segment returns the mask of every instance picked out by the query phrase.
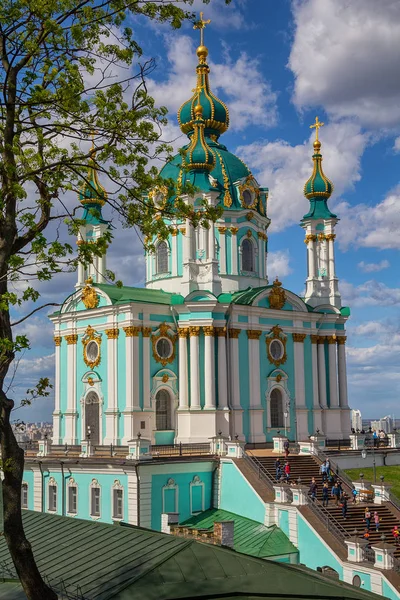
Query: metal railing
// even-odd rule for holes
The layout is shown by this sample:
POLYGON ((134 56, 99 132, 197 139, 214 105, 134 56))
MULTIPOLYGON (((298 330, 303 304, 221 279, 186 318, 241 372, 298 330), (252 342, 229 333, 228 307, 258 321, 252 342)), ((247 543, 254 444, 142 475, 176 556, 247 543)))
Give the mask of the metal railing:
POLYGON ((349 448, 351 447, 351 443, 350 438, 348 439, 331 439, 327 438, 325 442, 325 446, 328 448, 336 448, 340 450, 344 448, 349 448))
POLYGON ((323 463, 325 460, 329 460, 331 472, 332 470, 337 476, 349 489, 348 491, 352 491, 353 483, 350 477, 329 457, 320 449, 318 447, 316 450, 316 455, 323 463))
POLYGON ((366 547, 364 550, 364 556, 367 561, 375 563, 375 551, 370 548, 366 547))
POLYGON ((320 501, 316 498, 314 501, 310 501, 307 506, 309 506, 316 516, 323 522, 327 529, 329 531, 334 534, 337 539, 343 543, 346 538, 350 537, 350 534, 336 518, 330 514, 326 507, 324 507, 320 501))
POLYGON ((180 444, 158 445, 150 445, 150 453, 154 456, 174 456, 197 455, 210 455, 210 443, 185 444, 179 443, 180 444))
POLYGON ((271 491, 273 491, 273 486, 276 485, 276 478, 261 462, 257 457, 253 455, 250 450, 250 454, 245 453, 243 457, 246 462, 251 468, 255 472, 257 472, 258 478, 264 481, 271 491))

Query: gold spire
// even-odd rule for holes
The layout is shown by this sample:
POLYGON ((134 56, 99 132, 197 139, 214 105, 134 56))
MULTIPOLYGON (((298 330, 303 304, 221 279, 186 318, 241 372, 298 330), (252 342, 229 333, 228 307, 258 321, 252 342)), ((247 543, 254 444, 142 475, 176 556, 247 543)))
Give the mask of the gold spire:
POLYGON ((317 153, 320 150, 321 144, 319 140, 319 130, 323 125, 324 127, 324 123, 320 121, 319 120, 318 116, 316 116, 314 124, 310 125, 310 128, 315 128, 316 136, 314 143, 314 148, 317 153))
POLYGON ((193 29, 199 29, 200 31, 200 46, 204 46, 204 30, 206 26, 207 25, 211 23, 211 19, 205 20, 203 18, 203 12, 200 12, 200 20, 196 22, 194 26, 193 25, 193 29))

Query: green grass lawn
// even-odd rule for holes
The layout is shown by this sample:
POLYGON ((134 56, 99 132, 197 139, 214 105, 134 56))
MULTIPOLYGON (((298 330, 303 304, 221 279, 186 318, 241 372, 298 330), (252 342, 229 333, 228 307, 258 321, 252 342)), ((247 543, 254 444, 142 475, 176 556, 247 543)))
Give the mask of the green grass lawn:
MULTIPOLYGON (((392 485, 391 492, 400 499, 400 466, 376 466, 376 475, 377 483, 380 483, 380 476, 384 475, 384 482, 392 485)), ((353 481, 360 480, 360 473, 363 473, 365 481, 373 482, 373 468, 357 469, 348 469, 344 471, 353 481)))

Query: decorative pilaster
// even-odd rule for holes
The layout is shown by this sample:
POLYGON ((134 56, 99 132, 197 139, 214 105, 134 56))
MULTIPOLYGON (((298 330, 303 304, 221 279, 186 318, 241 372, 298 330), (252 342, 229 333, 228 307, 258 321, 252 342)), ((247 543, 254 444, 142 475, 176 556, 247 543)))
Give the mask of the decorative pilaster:
POLYGON ((215 335, 218 339, 218 408, 224 410, 228 408, 227 383, 227 360, 226 337, 226 328, 224 327, 214 328, 215 335))
POLYGON ((200 401, 200 384, 199 361, 199 341, 200 327, 192 326, 189 328, 190 342, 190 371, 191 375, 190 380, 190 406, 191 410, 201 410, 200 401))
POLYGON ((70 334, 65 336, 67 344, 67 409, 65 415, 65 432, 64 443, 75 445, 77 442, 76 430, 77 412, 76 382, 77 364, 77 349, 76 345, 78 340, 78 334, 70 334))
POLYGON ((204 338, 204 349, 205 353, 204 362, 204 373, 205 395, 205 409, 215 409, 215 361, 214 338, 214 326, 203 326, 204 338))
POLYGON ((238 227, 231 227, 230 230, 232 235, 231 236, 231 254, 232 252, 231 259, 232 271, 232 275, 237 275, 238 273, 238 258, 237 237, 238 227))
POLYGON ((117 403, 118 395, 117 360, 118 360, 117 351, 117 342, 119 334, 119 329, 117 328, 105 329, 105 334, 107 338, 107 407, 105 411, 106 419, 106 433, 105 444, 118 444, 118 407, 117 403))
POLYGON ((250 419, 250 441, 254 442, 265 441, 265 437, 263 429, 263 421, 261 417, 261 413, 263 409, 261 405, 260 388, 260 339, 262 332, 261 330, 247 330, 248 343, 249 371, 250 375, 249 380, 249 397, 250 419))
POLYGON ((233 409, 241 409, 240 398, 240 390, 239 371, 240 367, 239 362, 239 336, 241 332, 241 329, 235 329, 231 328, 233 329, 229 329, 230 357, 231 390, 232 404, 233 409))
POLYGON ((189 327, 183 328, 178 328, 179 345, 179 409, 184 410, 188 410, 188 371, 187 348, 187 340, 189 332, 189 327))
POLYGON ((62 340, 62 336, 54 336, 55 348, 55 380, 54 384, 55 392, 55 405, 53 415, 53 443, 58 444, 62 443, 60 436, 60 417, 61 413, 60 408, 60 353, 61 353, 60 349, 62 340))
POLYGON ((329 377, 330 399, 330 408, 336 408, 339 406, 338 387, 337 363, 336 348, 336 336, 327 336, 328 347, 329 369, 329 377))
POLYGON ((219 240, 219 271, 221 275, 226 273, 226 233, 227 227, 218 227, 219 235, 220 233, 219 240))
POLYGON ((178 230, 176 229, 172 232, 171 241, 171 275, 175 278, 178 274, 178 240, 177 236, 178 230))
POLYGON ((124 444, 132 439, 136 432, 134 430, 134 411, 140 410, 139 391, 139 335, 141 327, 128 326, 123 328, 126 336, 125 341, 126 367, 125 365, 126 381, 126 407, 124 411, 124 444))
POLYGON ((327 408, 327 401, 326 378, 325 353, 325 337, 319 336, 318 339, 318 378, 319 398, 320 404, 322 408, 327 408))
POLYGON ((151 410, 150 395, 150 339, 152 328, 150 327, 142 327, 143 360, 142 367, 143 365, 143 410, 151 410))
POLYGON ((338 336, 337 339, 338 365, 338 371, 339 393, 339 404, 341 408, 348 408, 347 378, 346 357, 345 346, 346 340, 346 336, 338 336))
POLYGON ((295 378, 296 402, 296 406, 301 407, 305 407, 305 384, 304 361, 304 341, 306 337, 306 334, 296 333, 292 334, 294 345, 295 378))

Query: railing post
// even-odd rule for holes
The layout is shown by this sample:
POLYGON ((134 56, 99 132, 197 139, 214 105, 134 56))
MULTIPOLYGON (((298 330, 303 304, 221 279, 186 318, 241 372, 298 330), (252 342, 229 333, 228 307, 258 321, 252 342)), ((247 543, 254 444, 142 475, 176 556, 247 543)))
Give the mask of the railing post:
POLYGON ((180 442, 179 445, 179 455, 182 456, 182 442, 180 442))

